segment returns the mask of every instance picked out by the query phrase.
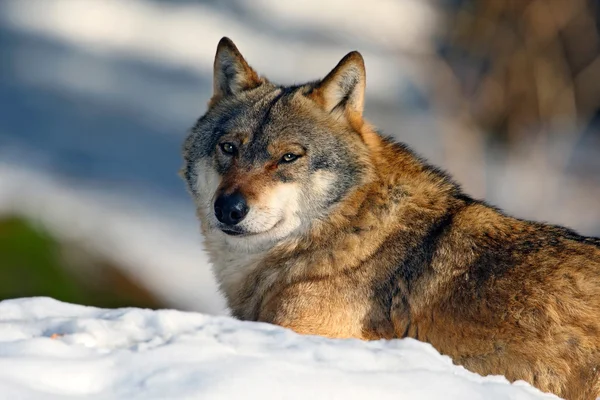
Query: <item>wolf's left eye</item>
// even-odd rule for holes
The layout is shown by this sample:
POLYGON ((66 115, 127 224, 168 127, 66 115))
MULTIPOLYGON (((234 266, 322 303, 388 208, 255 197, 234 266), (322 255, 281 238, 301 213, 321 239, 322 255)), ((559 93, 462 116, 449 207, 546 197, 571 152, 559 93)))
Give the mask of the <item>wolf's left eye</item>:
POLYGON ((288 163, 290 163, 294 161, 299 158, 299 156, 295 154, 291 153, 285 153, 281 159, 281 162, 288 163))
POLYGON ((232 143, 226 142, 220 144, 221 150, 225 153, 230 155, 235 153, 235 147, 232 143))

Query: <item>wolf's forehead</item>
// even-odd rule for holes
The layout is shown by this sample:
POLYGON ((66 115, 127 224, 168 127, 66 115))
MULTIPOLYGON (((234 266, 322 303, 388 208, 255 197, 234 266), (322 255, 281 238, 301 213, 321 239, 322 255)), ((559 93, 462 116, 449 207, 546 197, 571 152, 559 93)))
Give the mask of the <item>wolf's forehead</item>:
POLYGON ((218 117, 215 121, 215 129, 226 132, 233 130, 250 132, 256 129, 259 124, 264 124, 267 118, 279 96, 280 90, 276 89, 268 92, 261 92, 257 93, 252 96, 245 96, 225 105, 223 109, 218 110, 218 117))
POLYGON ((297 106, 292 101, 295 92, 288 88, 278 88, 260 96, 241 99, 222 112, 220 120, 215 124, 215 129, 224 134, 232 132, 243 135, 249 142, 268 140, 279 136, 293 126, 297 126, 301 119, 301 114, 297 106))

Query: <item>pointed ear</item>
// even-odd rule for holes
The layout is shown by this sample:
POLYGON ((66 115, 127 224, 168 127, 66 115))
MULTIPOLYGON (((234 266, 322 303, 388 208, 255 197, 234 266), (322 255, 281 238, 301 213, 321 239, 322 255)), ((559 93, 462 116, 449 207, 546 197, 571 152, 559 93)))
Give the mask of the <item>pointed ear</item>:
POLYGON ((366 75, 363 57, 359 52, 353 51, 346 55, 337 65, 317 86, 311 95, 318 103, 322 104, 327 112, 340 111, 348 113, 352 116, 362 117, 364 106, 364 98, 366 83, 366 75))
POLYGON ((254 88, 260 85, 263 81, 253 69, 248 64, 232 41, 228 37, 223 37, 218 44, 214 62, 213 89, 213 97, 211 103, 221 98, 254 88))

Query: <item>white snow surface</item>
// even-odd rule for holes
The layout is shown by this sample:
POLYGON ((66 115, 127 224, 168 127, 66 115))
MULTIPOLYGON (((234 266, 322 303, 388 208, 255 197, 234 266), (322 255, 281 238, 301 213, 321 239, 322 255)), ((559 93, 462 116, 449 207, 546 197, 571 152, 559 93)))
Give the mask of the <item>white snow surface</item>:
POLYGON ((24 298, 0 302, 0 397, 8 399, 338 399, 550 399, 556 397, 542 393, 523 382, 511 384, 503 377, 495 376, 482 377, 452 364, 449 358, 441 355, 430 345, 410 339, 387 341, 332 340, 313 336, 303 336, 274 325, 238 321, 230 318, 170 310, 118 309, 108 310, 63 303, 49 298, 24 298))

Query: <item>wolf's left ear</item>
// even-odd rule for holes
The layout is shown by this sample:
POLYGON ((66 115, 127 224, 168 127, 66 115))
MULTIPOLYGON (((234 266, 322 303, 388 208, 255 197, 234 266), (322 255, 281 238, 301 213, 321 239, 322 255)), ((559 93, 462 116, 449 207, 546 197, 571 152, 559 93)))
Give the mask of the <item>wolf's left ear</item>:
POLYGON ((228 37, 223 37, 218 44, 214 62, 213 91, 213 96, 211 102, 230 95, 234 95, 243 91, 257 87, 262 83, 262 79, 258 75, 249 65, 243 57, 233 42, 228 37))
POLYGON ((347 54, 337 65, 317 86, 311 95, 316 101, 322 104, 327 112, 340 111, 361 117, 364 109, 364 99, 366 83, 366 75, 364 61, 362 56, 358 51, 354 51, 347 54))

